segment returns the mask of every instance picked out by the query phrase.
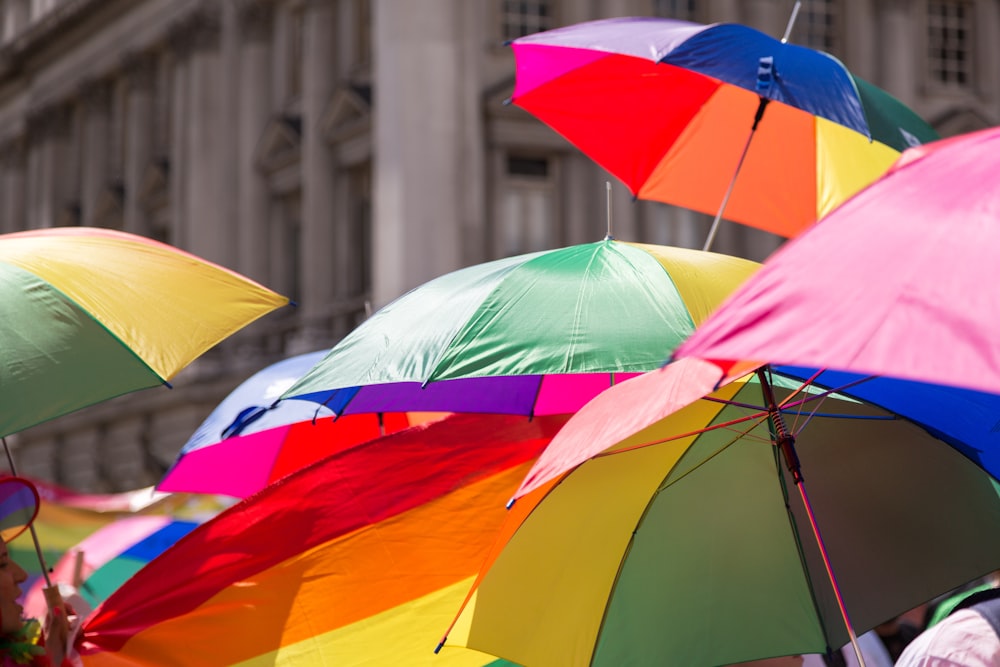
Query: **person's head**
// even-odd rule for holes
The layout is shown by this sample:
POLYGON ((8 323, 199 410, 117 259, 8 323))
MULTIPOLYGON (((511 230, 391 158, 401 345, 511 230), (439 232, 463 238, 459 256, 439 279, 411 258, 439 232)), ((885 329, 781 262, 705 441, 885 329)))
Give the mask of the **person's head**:
POLYGON ((6 543, 0 537, 0 633, 9 634, 17 632, 23 624, 23 609, 19 602, 22 591, 20 586, 28 577, 27 573, 10 555, 6 543))

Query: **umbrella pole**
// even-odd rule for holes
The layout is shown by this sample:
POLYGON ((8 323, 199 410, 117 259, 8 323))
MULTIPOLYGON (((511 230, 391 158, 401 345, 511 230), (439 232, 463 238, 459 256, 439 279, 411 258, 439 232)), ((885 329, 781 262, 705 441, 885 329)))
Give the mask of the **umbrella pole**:
MULTIPOLYGON (((49 575, 49 570, 44 558, 38 537, 33 522, 29 526, 29 530, 32 537, 36 553, 41 569, 44 580, 47 588, 53 587, 49 575)), ((10 470, 13 475, 17 475, 16 468, 5 436, 1 439, 8 462, 10 470)))
POLYGON ((718 229, 721 219, 732 193, 755 132, 762 118, 767 105, 770 99, 760 95, 758 108, 755 114, 753 125, 725 194, 711 226, 709 233, 702 250, 706 251, 710 250, 718 229))
POLYGON ((867 667, 858 642, 856 633, 851 622, 824 543, 815 518, 806 490, 799 461, 794 445, 794 436, 788 431, 783 418, 777 407, 772 388, 767 378, 765 368, 757 370, 767 404, 767 408, 773 424, 776 436, 775 444, 781 451, 787 467, 799 492, 828 577, 830 582, 843 620, 860 667, 867 667))

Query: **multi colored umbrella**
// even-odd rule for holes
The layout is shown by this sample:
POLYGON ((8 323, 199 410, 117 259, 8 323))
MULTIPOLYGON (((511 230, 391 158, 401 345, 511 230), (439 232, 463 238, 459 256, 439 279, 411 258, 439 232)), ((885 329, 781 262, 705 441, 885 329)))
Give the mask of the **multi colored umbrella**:
POLYGON ((216 514, 231 503, 217 496, 155 493, 152 487, 114 494, 86 494, 63 488, 42 480, 30 480, 41 498, 38 513, 32 525, 38 537, 43 558, 39 559, 31 540, 16 540, 8 546, 12 559, 28 572, 28 580, 21 585, 24 592, 23 605, 28 615, 40 618, 44 616, 43 584, 48 583, 41 570, 41 562, 55 564, 48 573, 56 585, 72 584, 76 561, 75 552, 84 548, 87 560, 80 562, 82 576, 89 573, 88 567, 96 562, 101 550, 116 549, 120 543, 93 536, 111 529, 111 536, 121 535, 110 528, 121 521, 136 519, 135 526, 153 527, 174 521, 188 521, 199 523, 216 514))
POLYGON ((88 667, 179 664, 189 666, 338 664, 343 666, 385 664, 463 667, 510 664, 475 651, 453 651, 447 657, 432 654, 441 629, 463 597, 506 515, 503 505, 534 459, 567 418, 482 415, 454 415, 437 422, 416 427, 341 452, 278 481, 197 528, 141 570, 105 601, 83 624, 84 662, 88 667))
POLYGON ((521 37, 511 42, 516 61, 516 80, 512 102, 540 119, 620 180, 639 198, 656 200, 724 217, 787 237, 794 236, 883 173, 904 148, 938 138, 936 133, 912 111, 883 91, 852 75, 841 63, 828 54, 783 42, 740 24, 700 24, 665 18, 637 17, 593 21, 521 37))
POLYGON ((164 384, 199 355, 262 315, 288 303, 287 299, 231 271, 164 244, 149 239, 108 229, 75 227, 43 229, 0 235, 0 294, 6 311, 0 323, 0 436, 5 436, 67 413, 128 392, 164 384))
MULTIPOLYGON (((121 517, 94 532, 67 551, 55 564, 50 575, 51 580, 57 584, 67 584, 77 593, 90 609, 94 608, 140 569, 198 525, 198 521, 175 519, 166 515, 138 515, 121 517)), ((40 578, 26 591, 24 609, 26 617, 43 618, 46 610, 40 578)), ((86 609, 77 608, 77 612, 84 616, 86 609)))
POLYGON ((157 487, 161 491, 222 494, 240 498, 246 497, 286 474, 325 457, 334 452, 405 428, 424 419, 404 413, 351 415, 334 419, 324 407, 297 401, 277 402, 281 394, 324 357, 325 350, 295 356, 275 363, 254 374, 235 389, 215 408, 182 448, 177 458, 157 487))
POLYGON ((339 414, 420 411, 476 412, 530 415, 571 413, 611 384, 659 366, 664 359, 725 296, 756 269, 757 263, 716 253, 610 240, 507 258, 455 271, 424 284, 384 307, 335 346, 326 357, 283 395, 318 402, 339 414))
POLYGON ((6 543, 23 533, 37 516, 40 502, 37 490, 31 483, 23 478, 12 476, 0 478, 0 538, 6 543))
POLYGON ((995 178, 1000 168, 1000 129, 992 128, 906 151, 888 173, 799 238, 786 246, 677 352, 678 356, 719 360, 725 368, 735 359, 823 367, 902 378, 1000 393, 1000 332, 995 315, 1000 311, 1000 293, 992 287, 1000 278, 1000 266, 993 251, 1000 246, 1000 197, 995 178))
POLYGON ((802 381, 794 371, 746 376, 701 399, 719 380, 718 369, 703 361, 683 360, 606 391, 576 414, 552 441, 525 482, 499 540, 445 643, 478 649, 525 664, 562 665, 674 664, 697 667, 792 654, 824 653, 846 644, 855 630, 864 631, 1000 565, 1000 484, 951 445, 960 441, 971 450, 996 442, 995 422, 1000 395, 966 395, 966 410, 943 413, 935 399, 900 381, 823 373, 802 381), (863 398, 861 388, 888 404, 899 403, 917 414, 913 419, 863 398))

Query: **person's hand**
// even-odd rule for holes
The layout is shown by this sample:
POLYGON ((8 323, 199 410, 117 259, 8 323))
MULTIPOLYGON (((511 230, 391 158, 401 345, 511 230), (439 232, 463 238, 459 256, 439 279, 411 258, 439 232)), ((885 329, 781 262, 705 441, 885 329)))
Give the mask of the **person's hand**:
POLYGON ((43 629, 47 654, 53 667, 61 667, 65 658, 74 654, 72 643, 81 619, 72 606, 64 601, 57 586, 53 586, 44 590, 46 600, 48 604, 48 611, 43 629))

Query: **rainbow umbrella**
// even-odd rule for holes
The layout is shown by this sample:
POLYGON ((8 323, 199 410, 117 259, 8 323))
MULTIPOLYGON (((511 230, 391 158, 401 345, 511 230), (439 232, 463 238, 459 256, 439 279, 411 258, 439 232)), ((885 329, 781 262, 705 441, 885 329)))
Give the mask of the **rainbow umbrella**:
POLYGON ((26 530, 38 514, 40 501, 38 493, 34 486, 27 480, 14 476, 0 478, 0 537, 5 543, 9 542, 26 530))
POLYGON ((83 624, 85 666, 182 664, 191 667, 239 664, 275 666, 310 664, 366 665, 386 664, 464 667, 509 664, 475 651, 452 650, 446 657, 432 654, 441 629, 461 601, 507 513, 503 505, 542 448, 566 421, 566 416, 524 417, 492 415, 454 415, 345 450, 281 479, 194 530, 120 586, 83 624))
POLYGON ((101 401, 136 390, 163 385, 201 354, 252 321, 288 303, 287 299, 238 274, 170 246, 145 238, 109 229, 76 227, 43 229, 0 235, 0 294, 5 308, 0 327, 0 436, 5 436, 101 401))
POLYGON ((512 102, 540 119, 621 181, 637 198, 656 200, 712 214, 788 237, 794 236, 883 173, 904 148, 938 138, 934 130, 898 100, 853 75, 831 55, 778 40, 740 24, 700 24, 664 18, 638 17, 593 21, 521 37, 511 42, 516 61, 516 80, 512 102))
MULTIPOLYGON (((197 521, 175 519, 166 515, 138 515, 121 517, 95 531, 66 551, 53 567, 49 578, 56 584, 67 584, 92 609, 147 563, 171 546, 179 539, 199 525, 197 521)), ((42 618, 46 611, 41 579, 37 579, 24 596, 24 609, 26 617, 42 618)), ((82 616, 87 609, 76 609, 82 616)))
MULTIPOLYGON (((39 539, 39 545, 45 563, 55 563, 69 550, 93 533, 122 517, 131 515, 141 511, 162 512, 161 504, 167 500, 166 494, 154 494, 151 488, 116 494, 83 494, 40 480, 30 480, 37 490, 41 499, 38 514, 32 526, 39 539)), ((11 557, 28 572, 29 580, 22 587, 26 592, 44 579, 40 561, 32 542, 24 539, 12 542, 8 547, 11 557)))
POLYGON ((326 457, 334 452, 402 429, 423 420, 420 416, 401 413, 351 415, 337 418, 330 416, 330 411, 314 404, 296 401, 277 402, 280 395, 326 355, 326 350, 294 356, 270 365, 254 374, 225 397, 183 446, 177 458, 157 486, 160 491, 222 494, 240 498, 248 496, 286 474, 326 457))
MULTIPOLYGON (((143 237, 108 229, 68 227, 39 229, 0 236, 0 294, 6 310, 0 324, 0 437, 6 451, 6 436, 101 401, 133 391, 163 385, 204 352, 258 318, 288 303, 288 299, 234 272, 170 246, 143 237)), ((43 556, 36 530, 30 531, 40 560, 43 556)), ((47 579, 47 567, 42 563, 42 576, 47 579)))
POLYGON ((572 413, 603 389, 634 375, 655 368, 729 293, 759 266, 755 262, 719 254, 671 247, 608 240, 501 259, 452 272, 420 286, 381 309, 340 342, 283 396, 321 403, 337 414, 419 411, 474 412, 531 415, 572 413))
POLYGON ((675 665, 706 667, 785 655, 827 653, 851 642, 861 655, 855 632, 867 630, 1000 566, 1000 483, 963 454, 997 446, 1000 437, 995 428, 1000 396, 955 390, 946 406, 911 382, 796 369, 762 371, 715 388, 721 375, 714 363, 684 359, 605 391, 572 417, 544 451, 516 494, 512 513, 444 645, 470 647, 530 665, 675 665))

